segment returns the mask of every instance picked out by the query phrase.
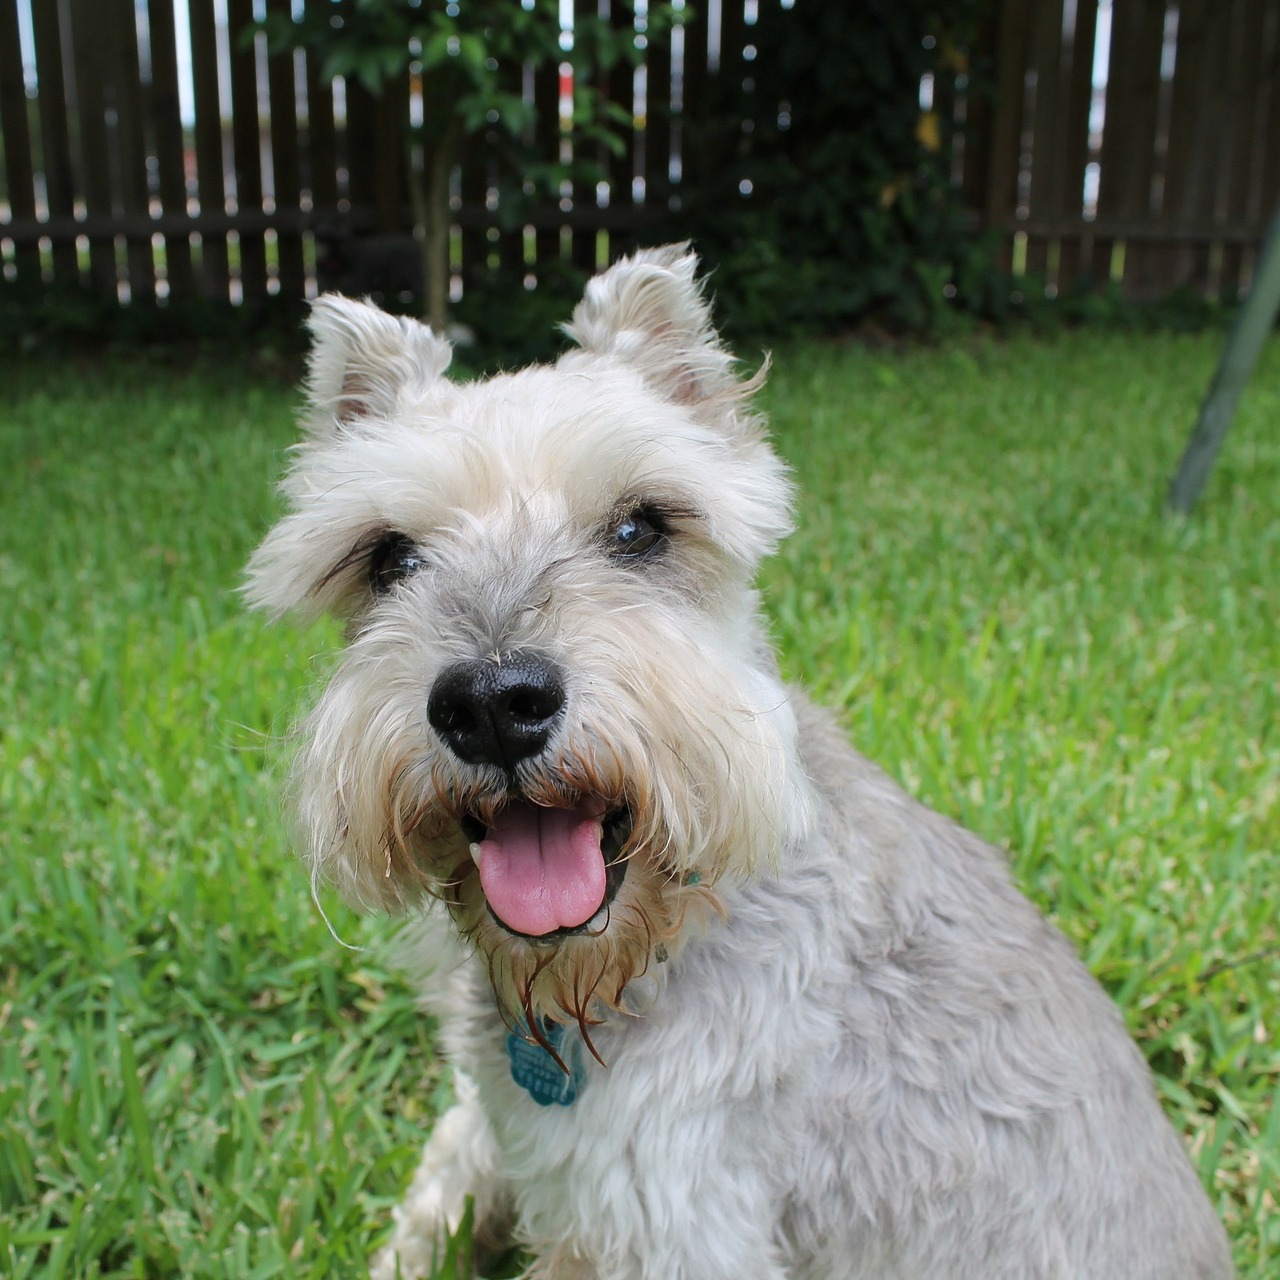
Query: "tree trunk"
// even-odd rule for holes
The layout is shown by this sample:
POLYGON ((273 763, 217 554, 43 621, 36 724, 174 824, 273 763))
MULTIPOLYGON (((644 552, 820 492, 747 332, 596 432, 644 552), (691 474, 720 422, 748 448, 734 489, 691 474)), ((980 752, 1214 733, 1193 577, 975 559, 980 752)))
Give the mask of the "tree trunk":
POLYGON ((447 329, 450 285, 449 241, 451 217, 449 185, 457 157, 461 135, 457 124, 450 122, 442 127, 425 151, 423 172, 418 172, 411 160, 409 179, 416 221, 415 234, 418 239, 422 258, 423 293, 421 303, 423 318, 435 332, 443 335, 447 329))

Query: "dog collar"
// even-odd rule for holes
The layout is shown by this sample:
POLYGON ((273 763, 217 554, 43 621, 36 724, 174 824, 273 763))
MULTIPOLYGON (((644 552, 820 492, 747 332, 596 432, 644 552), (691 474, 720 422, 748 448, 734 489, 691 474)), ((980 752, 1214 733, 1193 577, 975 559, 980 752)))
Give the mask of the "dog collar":
POLYGON ((513 1080, 541 1106, 559 1105, 568 1106, 573 1104, 585 1079, 585 1071, 576 1042, 566 1043, 566 1026, 545 1018, 539 1020, 539 1027, 552 1052, 532 1038, 527 1026, 522 1020, 506 1035, 506 1048, 513 1080), (566 1069, 555 1060, 557 1055, 566 1069))

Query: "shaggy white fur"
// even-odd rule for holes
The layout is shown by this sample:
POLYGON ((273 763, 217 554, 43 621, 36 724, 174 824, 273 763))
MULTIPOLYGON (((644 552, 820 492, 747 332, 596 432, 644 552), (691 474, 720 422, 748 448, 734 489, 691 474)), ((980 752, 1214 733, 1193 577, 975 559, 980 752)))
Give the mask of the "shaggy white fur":
POLYGON ((555 364, 466 385, 444 379, 448 347, 422 327, 333 295, 317 302, 305 437, 284 485, 289 510, 252 559, 247 595, 270 613, 334 611, 348 621, 350 646, 301 730, 295 781, 312 872, 366 906, 422 909, 414 955, 457 1073, 457 1105, 436 1125, 374 1276, 423 1277, 472 1196, 482 1244, 523 1243, 537 1259, 530 1275, 568 1280, 1221 1280, 1232 1272, 1227 1243, 1117 1012, 1060 936, 1012 886, 1003 854, 913 801, 851 749, 828 717, 780 680, 759 621, 753 572, 790 526, 790 484, 713 329, 685 249, 643 251, 593 280, 568 329, 579 348, 555 364), (512 1075, 511 1036, 575 1082, 572 1105, 543 1105, 512 1075))

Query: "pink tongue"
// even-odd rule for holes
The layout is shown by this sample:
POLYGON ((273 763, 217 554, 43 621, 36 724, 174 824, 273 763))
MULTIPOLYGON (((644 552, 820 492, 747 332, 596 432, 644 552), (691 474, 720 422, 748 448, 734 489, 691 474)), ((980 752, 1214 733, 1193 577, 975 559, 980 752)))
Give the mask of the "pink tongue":
POLYGON ((493 912, 514 932, 539 937, 561 928, 572 928, 584 924, 597 912, 605 896, 606 878, 599 819, 584 806, 571 810, 551 809, 515 801, 499 814, 479 849, 478 865, 482 888, 493 912))

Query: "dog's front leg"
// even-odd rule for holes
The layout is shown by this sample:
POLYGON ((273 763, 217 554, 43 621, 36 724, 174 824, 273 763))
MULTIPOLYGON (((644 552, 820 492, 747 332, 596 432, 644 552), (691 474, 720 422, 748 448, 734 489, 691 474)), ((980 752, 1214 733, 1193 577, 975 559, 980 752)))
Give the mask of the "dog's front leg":
POLYGON ((459 1071, 455 1083, 457 1102, 437 1121, 403 1203, 394 1211, 395 1226, 390 1240, 375 1258, 371 1270, 371 1280, 419 1280, 430 1275, 444 1257, 448 1235, 457 1232, 465 1214, 468 1197, 474 1204, 474 1239, 478 1252, 501 1251, 509 1242, 510 1214, 507 1199, 496 1173, 496 1151, 492 1132, 477 1099, 475 1083, 459 1071))
MULTIPOLYGON (((735 1280, 790 1280, 790 1274, 775 1260, 767 1256, 740 1256, 728 1259, 721 1257, 714 1260, 712 1272, 705 1270, 707 1259, 698 1255, 682 1260, 666 1255, 656 1261, 653 1257, 634 1258, 627 1262, 601 1268, 581 1259, 573 1246, 563 1245, 540 1257, 522 1274, 522 1280, 703 1280, 707 1277, 731 1276, 735 1280)), ((730 1253, 739 1252, 731 1246, 730 1253)), ((701 1247, 694 1253, 701 1254, 701 1247)))
POLYGON ((776 1206, 752 1187, 730 1177, 704 1194, 691 1187, 676 1169, 654 1169, 655 1178, 671 1177, 665 1184, 646 1177, 631 1185, 631 1212, 602 1212, 599 1224, 607 1224, 603 1233, 593 1234, 590 1223, 565 1224, 558 1238, 549 1230, 538 1231, 525 1241, 536 1259, 521 1280, 793 1280, 793 1274, 776 1236, 776 1206))

